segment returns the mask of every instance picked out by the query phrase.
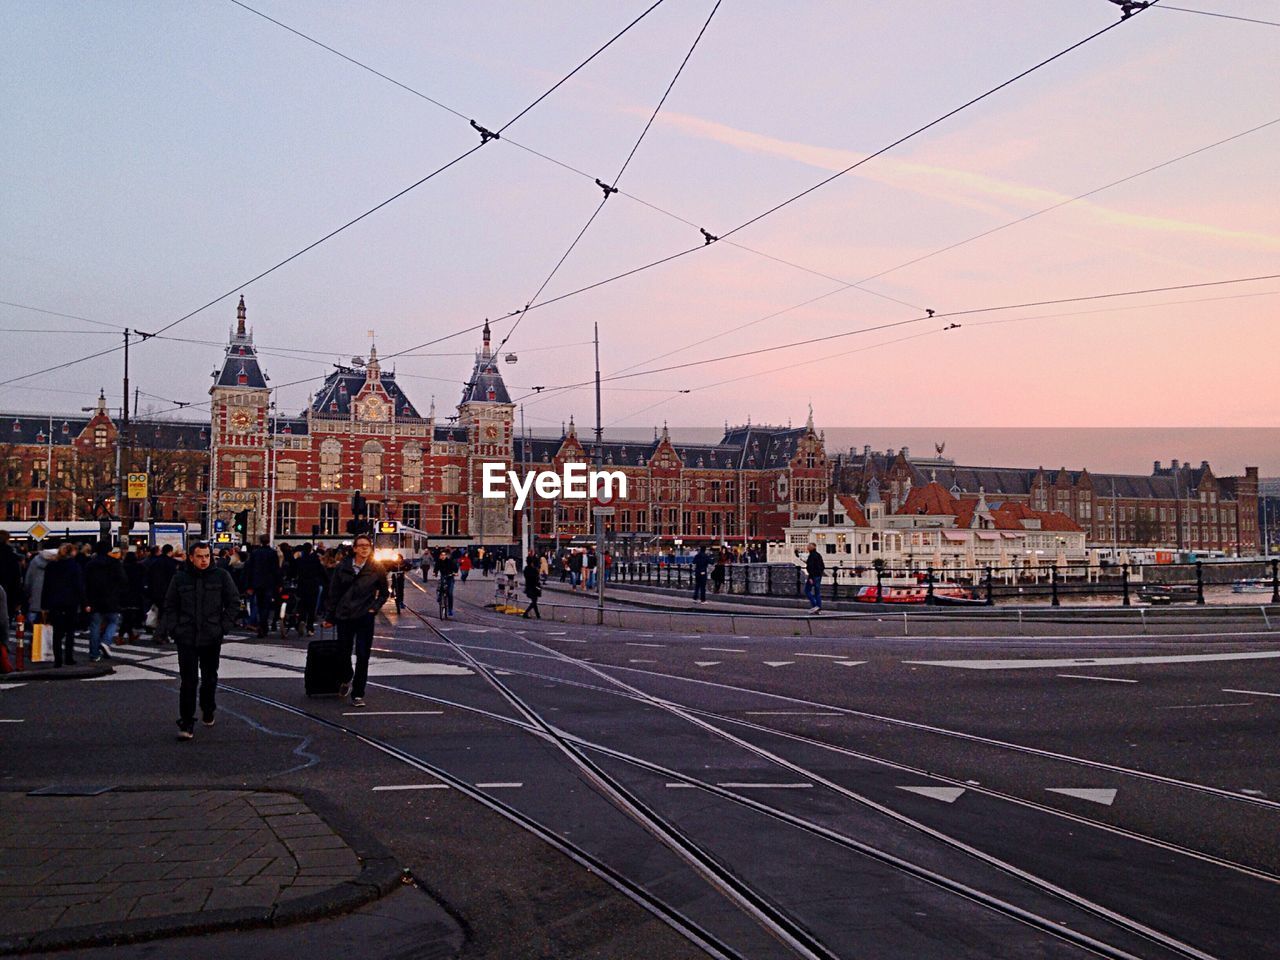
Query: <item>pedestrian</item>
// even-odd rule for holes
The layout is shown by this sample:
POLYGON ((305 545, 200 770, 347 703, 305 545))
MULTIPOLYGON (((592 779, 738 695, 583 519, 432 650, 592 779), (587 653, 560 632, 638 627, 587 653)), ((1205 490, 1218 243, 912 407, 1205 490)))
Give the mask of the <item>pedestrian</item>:
POLYGON ((436 573, 438 578, 437 597, 437 604, 443 606, 446 617, 452 618, 454 614, 455 580, 460 568, 460 561, 454 558, 447 549, 441 549, 436 559, 436 573))
POLYGON ((466 583, 468 575, 472 568, 472 561, 469 552, 464 551, 458 561, 459 575, 462 583, 466 583))
POLYGON ((22 607, 23 598, 21 565, 18 556, 9 543, 11 534, 6 530, 0 530, 0 587, 6 594, 6 602, 0 612, 6 622, 15 618, 22 607))
POLYGON ((270 537, 265 534, 259 536, 259 545, 252 551, 247 562, 245 573, 246 592, 249 596, 250 622, 256 625, 258 638, 265 638, 271 623, 275 598, 281 582, 281 572, 278 552, 270 546, 270 537))
POLYGON ((85 585, 86 601, 90 612, 89 631, 89 654, 91 662, 112 658, 112 647, 120 626, 122 610, 127 600, 130 587, 128 577, 121 561, 114 556, 108 541, 102 539, 96 546, 96 554, 85 569, 85 585))
POLYGON ((550 562, 547 554, 544 553, 539 559, 539 568, 540 582, 545 583, 550 574, 550 562))
POLYGON ((531 552, 526 559, 523 573, 524 577, 524 591, 530 602, 522 616, 527 620, 532 613, 537 619, 541 619, 541 615, 538 605, 538 598, 542 592, 540 563, 536 555, 531 552))
POLYGON ((212 566, 212 548, 208 543, 198 542, 191 547, 189 559, 174 575, 162 603, 160 622, 165 635, 172 638, 176 646, 180 675, 178 739, 184 741, 193 739, 198 685, 202 724, 213 727, 216 710, 216 691, 221 645, 227 632, 234 626, 239 609, 239 594, 228 571, 212 566))
POLYGON ((353 706, 364 707, 369 658, 372 646, 375 615, 390 596, 386 572, 372 556, 374 543, 368 535, 358 534, 353 542, 354 556, 344 559, 334 572, 325 610, 325 626, 337 626, 337 639, 343 656, 345 676, 339 687, 340 698, 350 692, 353 706), (354 672, 350 663, 353 650, 356 658, 354 672))
POLYGON ((578 591, 581 580, 583 565, 583 553, 575 548, 570 554, 568 565, 572 590, 578 591))
POLYGON ((155 610, 155 625, 154 635, 157 642, 164 643, 169 639, 160 625, 160 610, 167 596, 169 586, 178 568, 178 563, 173 557, 173 548, 171 544, 166 544, 155 553, 147 565, 147 593, 150 607, 155 610))
POLYGON ((323 584, 327 578, 323 563, 314 550, 311 543, 307 542, 301 545, 294 566, 294 572, 297 584, 298 598, 304 626, 308 636, 314 635, 316 614, 323 584))
POLYGON ((53 640, 55 659, 55 666, 74 665, 74 640, 77 618, 86 607, 84 580, 80 565, 76 545, 66 542, 58 550, 55 558, 45 569, 41 594, 41 604, 48 611, 54 632, 53 640))
POLYGON ((586 578, 586 588, 588 591, 595 589, 598 575, 599 575, 599 560, 594 547, 588 547, 584 565, 587 571, 586 578))
POLYGON ((27 603, 28 618, 32 625, 36 623, 48 623, 47 608, 43 602, 43 585, 48 566, 57 558, 58 550, 50 548, 37 551, 30 559, 27 565, 24 581, 24 586, 27 603))
POLYGON ((700 545, 693 562, 694 579, 693 598, 694 603, 706 603, 706 590, 708 578, 708 572, 711 561, 704 545, 700 545))
POLYGON ((727 560, 725 552, 722 550, 717 555, 715 563, 710 572, 710 578, 713 585, 713 591, 716 595, 721 593, 726 578, 727 568, 727 560))
POLYGON ((809 543, 808 552, 805 562, 806 578, 804 590, 806 597, 811 604, 810 614, 819 614, 821 610, 821 581, 825 571, 825 564, 814 543, 809 543))

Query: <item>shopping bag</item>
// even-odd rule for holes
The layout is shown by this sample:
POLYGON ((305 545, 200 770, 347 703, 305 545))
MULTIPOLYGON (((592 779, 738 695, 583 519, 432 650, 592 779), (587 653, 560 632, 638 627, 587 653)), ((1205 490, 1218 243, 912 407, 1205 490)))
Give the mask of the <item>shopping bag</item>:
POLYGON ((54 646, 54 635, 52 625, 41 623, 35 623, 32 628, 32 647, 31 662, 51 662, 55 661, 54 646))
POLYGON ((154 605, 149 608, 144 621, 145 628, 154 629, 158 626, 159 618, 159 607, 154 605))

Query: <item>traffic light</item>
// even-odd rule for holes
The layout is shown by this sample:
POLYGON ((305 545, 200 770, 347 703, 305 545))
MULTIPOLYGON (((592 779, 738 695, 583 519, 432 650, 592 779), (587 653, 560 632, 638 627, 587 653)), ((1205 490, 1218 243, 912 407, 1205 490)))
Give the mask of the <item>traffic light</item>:
POLYGON ((248 515, 249 511, 246 509, 235 513, 233 527, 236 534, 243 540, 247 531, 248 515))
POLYGON ((216 519, 214 522, 214 531, 218 533, 225 532, 226 528, 226 521, 221 519, 216 519))

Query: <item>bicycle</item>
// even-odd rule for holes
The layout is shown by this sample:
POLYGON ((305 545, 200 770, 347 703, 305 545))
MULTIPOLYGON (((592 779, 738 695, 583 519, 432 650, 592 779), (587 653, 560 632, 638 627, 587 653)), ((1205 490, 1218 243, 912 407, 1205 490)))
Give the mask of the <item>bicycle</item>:
POLYGON ((441 620, 446 620, 453 617, 453 593, 454 577, 450 575, 440 576, 437 591, 437 600, 441 620))

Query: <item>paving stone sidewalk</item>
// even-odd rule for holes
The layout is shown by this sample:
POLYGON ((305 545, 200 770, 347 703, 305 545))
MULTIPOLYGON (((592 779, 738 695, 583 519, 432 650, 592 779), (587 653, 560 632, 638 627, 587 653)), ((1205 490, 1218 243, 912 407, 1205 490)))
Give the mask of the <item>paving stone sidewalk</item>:
POLYGON ((354 884, 364 868, 354 849, 301 800, 283 793, 228 790, 109 791, 92 797, 0 793, 0 953, 82 942, 141 938, 195 929, 266 922, 305 903, 314 915, 326 892, 343 888, 331 904, 336 911, 377 895, 354 884))

